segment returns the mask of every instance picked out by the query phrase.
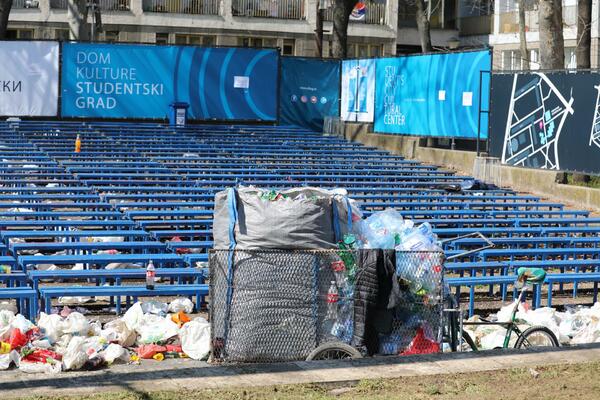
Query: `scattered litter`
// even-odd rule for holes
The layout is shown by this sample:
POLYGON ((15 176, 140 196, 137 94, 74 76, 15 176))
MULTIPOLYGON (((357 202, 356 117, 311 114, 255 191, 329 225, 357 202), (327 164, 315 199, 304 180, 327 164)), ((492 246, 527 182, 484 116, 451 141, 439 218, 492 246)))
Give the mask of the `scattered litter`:
POLYGON ((182 311, 189 314, 193 311, 194 305, 192 301, 190 299, 186 298, 177 298, 172 301, 169 304, 168 308, 168 312, 175 313, 182 311))

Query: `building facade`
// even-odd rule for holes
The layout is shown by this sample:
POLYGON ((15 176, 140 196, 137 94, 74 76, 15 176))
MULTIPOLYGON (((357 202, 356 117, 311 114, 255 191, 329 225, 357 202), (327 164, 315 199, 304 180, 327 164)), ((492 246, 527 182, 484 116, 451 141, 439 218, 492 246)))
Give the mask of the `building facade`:
MULTIPOLYGON (((96 35, 96 41, 203 45, 261 47, 279 47, 283 55, 316 56, 315 32, 316 28, 318 0, 99 0, 103 30, 96 35)), ((396 54, 398 0, 375 0, 367 2, 367 12, 363 20, 350 22, 349 31, 349 54, 353 57, 366 57, 396 54)), ((69 0, 14 0, 9 22, 9 37, 17 39, 49 39, 68 40, 67 5, 69 0)), ((329 53, 332 12, 328 10, 325 14, 324 31, 324 55, 329 53)), ((91 12, 88 21, 92 21, 91 12)))

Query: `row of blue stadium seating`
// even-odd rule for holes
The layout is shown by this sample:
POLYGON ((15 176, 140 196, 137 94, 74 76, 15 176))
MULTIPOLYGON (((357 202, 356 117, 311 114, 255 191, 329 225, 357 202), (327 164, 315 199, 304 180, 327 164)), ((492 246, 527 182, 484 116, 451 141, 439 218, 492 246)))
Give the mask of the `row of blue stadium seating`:
MULTIPOLYGON (((0 125, 0 170, 3 174, 0 187, 0 250, 17 270, 49 265, 60 266, 58 274, 77 263, 92 271, 111 263, 126 263, 143 266, 149 258, 177 269, 195 267, 198 261, 205 261, 212 244, 212 213, 214 193, 237 183, 276 188, 300 186, 345 187, 366 215, 392 206, 406 218, 430 222, 441 239, 480 231, 493 239, 498 248, 465 257, 449 265, 448 272, 453 287, 470 286, 470 312, 474 311, 475 285, 501 285, 503 299, 507 294, 505 279, 516 266, 544 264, 559 276, 599 272, 597 242, 600 231, 600 219, 590 217, 586 210, 565 210, 563 204, 544 201, 537 197, 499 188, 465 190, 455 193, 445 190, 446 186, 467 183, 470 178, 338 138, 289 127, 243 126, 198 126, 176 129, 154 124, 53 122, 22 122, 16 127, 0 125), (81 153, 73 153, 75 138, 79 133, 83 143, 81 153), (501 280, 492 283, 490 275, 501 280)), ((451 255, 480 246, 480 239, 466 238, 448 242, 444 249, 451 255)), ((573 296, 578 294, 578 281, 574 279, 573 296)), ((74 287, 65 285, 64 293, 74 287)))

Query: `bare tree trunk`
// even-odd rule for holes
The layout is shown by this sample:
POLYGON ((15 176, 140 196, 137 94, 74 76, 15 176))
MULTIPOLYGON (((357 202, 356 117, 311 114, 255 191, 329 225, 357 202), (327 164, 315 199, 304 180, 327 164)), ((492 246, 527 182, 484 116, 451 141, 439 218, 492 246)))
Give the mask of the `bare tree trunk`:
MULTIPOLYGON (((539 5, 539 31, 540 63, 542 69, 564 69, 564 44, 562 16, 562 0, 540 0, 539 5)), ((556 182, 566 184, 567 183, 567 173, 561 172, 556 175, 556 182)))
POLYGON ((332 56, 335 58, 347 58, 347 33, 349 20, 349 16, 358 0, 333 0, 334 7, 333 12, 333 30, 332 34, 333 38, 332 47, 332 56))
POLYGON ((526 20, 525 0, 518 0, 518 8, 519 26, 519 30, 520 50, 522 62, 522 70, 530 70, 530 60, 529 53, 527 48, 526 31, 526 20))
POLYGON ((422 51, 424 53, 431 52, 432 50, 430 24, 424 0, 416 0, 416 20, 422 51))
MULTIPOLYGON (((577 7, 578 11, 577 28, 577 43, 576 52, 577 68, 587 69, 591 68, 591 36, 592 0, 578 0, 577 7)), ((574 173, 573 176, 573 183, 582 183, 584 184, 590 181, 590 175, 574 173)))
POLYGON ((87 21, 88 13, 87 0, 68 0, 67 7, 67 17, 70 33, 70 40, 80 40, 84 41, 89 39, 89 29, 87 21))
POLYGON ((540 60, 542 69, 564 69, 564 41, 563 32, 562 9, 562 4, 561 0, 540 0, 539 5, 539 14, 540 60))
POLYGON ((5 39, 7 31, 9 15, 12 7, 13 0, 0 0, 0 39, 5 39))
POLYGON ((591 68, 591 38, 592 0, 578 0, 577 6, 578 10, 577 35, 577 45, 576 50, 577 68, 584 68, 588 69, 591 68))

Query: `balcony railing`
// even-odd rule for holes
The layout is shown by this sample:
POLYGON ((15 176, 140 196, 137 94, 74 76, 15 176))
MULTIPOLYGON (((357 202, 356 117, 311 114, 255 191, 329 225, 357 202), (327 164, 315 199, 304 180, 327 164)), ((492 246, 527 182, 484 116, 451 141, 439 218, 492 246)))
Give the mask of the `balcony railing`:
POLYGON ((14 9, 40 8, 39 7, 39 0, 13 0, 12 7, 14 9))
POLYGON ((479 16, 465 17, 461 18, 460 29, 460 35, 484 35, 492 33, 493 20, 493 16, 489 15, 485 15, 483 16, 479 16))
MULTIPOLYGON (((361 23, 372 24, 385 25, 386 7, 386 3, 381 3, 365 2, 366 8, 366 12, 365 17, 361 20, 350 20, 351 23, 361 23)), ((329 8, 325 13, 325 21, 333 22, 333 9, 329 8)))
MULTIPOLYGON (((98 0, 98 5, 101 11, 106 11, 104 12, 113 11, 130 11, 130 0, 98 0)), ((50 0, 50 7, 56 9, 67 9, 68 0, 50 0)))
MULTIPOLYGON (((500 33, 519 33, 518 12, 500 13, 500 33)), ((577 21, 577 6, 563 6, 563 27, 576 27, 577 21)), ((525 11, 525 20, 526 30, 530 32, 535 32, 539 31, 539 10, 525 11)))
POLYGON ((305 18, 304 0, 232 0, 232 12, 233 16, 244 17, 255 17, 268 18, 289 19, 300 20, 305 18))
POLYGON ((143 0, 143 11, 148 12, 178 13, 185 14, 208 15, 219 15, 220 6, 221 0, 143 0))

